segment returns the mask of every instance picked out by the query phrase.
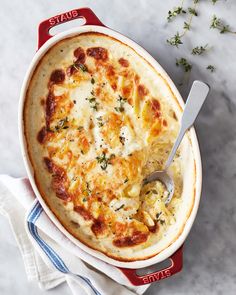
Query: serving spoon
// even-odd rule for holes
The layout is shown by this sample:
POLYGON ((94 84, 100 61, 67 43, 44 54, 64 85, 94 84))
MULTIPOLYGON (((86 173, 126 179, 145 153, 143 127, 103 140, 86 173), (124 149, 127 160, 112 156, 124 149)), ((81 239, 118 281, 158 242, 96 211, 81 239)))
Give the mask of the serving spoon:
POLYGON ((173 197, 174 191, 174 182, 172 178, 168 173, 168 169, 171 164, 173 160, 177 150, 186 132, 193 124, 207 96, 210 89, 207 84, 197 80, 194 81, 187 99, 181 121, 181 125, 179 133, 166 162, 163 170, 159 171, 155 171, 148 175, 143 181, 143 186, 151 182, 159 180, 164 184, 168 192, 168 195, 165 201, 165 204, 168 205, 173 197))

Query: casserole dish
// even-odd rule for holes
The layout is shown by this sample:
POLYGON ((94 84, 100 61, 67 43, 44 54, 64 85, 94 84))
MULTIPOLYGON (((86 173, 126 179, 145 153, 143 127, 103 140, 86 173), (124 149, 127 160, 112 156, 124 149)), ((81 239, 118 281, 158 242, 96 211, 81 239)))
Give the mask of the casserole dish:
MULTIPOLYGON (((180 117, 184 103, 178 91, 169 77, 157 62, 143 49, 134 42, 120 34, 104 26, 89 8, 81 8, 51 18, 41 23, 39 27, 39 48, 30 66, 23 83, 21 94, 19 114, 20 138, 24 161, 31 184, 38 199, 45 211, 58 228, 71 240, 77 245, 90 254, 96 257, 120 268, 129 278, 133 284, 138 284, 149 283, 169 276, 180 270, 182 265, 182 245, 190 230, 196 215, 200 199, 201 187, 201 159, 197 140, 194 129, 190 130, 188 135, 185 139, 185 149, 182 155, 186 154, 183 178, 183 186, 181 212, 179 211, 176 217, 177 221, 166 234, 165 243, 156 245, 155 243, 149 248, 139 248, 137 252, 122 248, 117 252, 121 252, 120 256, 116 253, 112 255, 95 247, 95 242, 92 247, 88 242, 82 241, 63 223, 63 221, 54 209, 46 195, 50 195, 50 191, 44 188, 49 185, 48 180, 50 177, 42 168, 37 159, 40 154, 40 149, 36 149, 37 143, 34 135, 31 141, 31 134, 38 133, 40 122, 38 115, 41 102, 34 103, 33 94, 45 83, 46 79, 38 80, 40 72, 43 78, 47 73, 42 71, 43 67, 55 63, 59 51, 64 52, 65 47, 57 47, 61 44, 69 44, 76 38, 87 38, 93 36, 98 36, 104 42, 105 38, 109 38, 113 42, 119 42, 120 48, 127 47, 127 55, 132 55, 131 50, 133 54, 139 56, 137 60, 134 59, 134 64, 139 64, 140 57, 150 71, 154 72, 167 98, 173 103, 173 107, 176 114, 176 122, 180 117), (67 31, 54 36, 49 35, 49 30, 54 26, 59 24, 77 18, 83 18, 85 21, 85 25, 67 31), (171 265, 164 270, 145 276, 137 277, 135 273, 134 269, 146 267, 162 261, 168 258, 172 259, 171 265), (39 86, 37 86, 37 81, 40 81, 39 86), (53 51, 52 55, 48 54, 53 51)), ((60 125, 55 129, 68 127, 63 124, 69 121, 64 119, 59 121, 60 125)), ((48 165, 51 174, 58 176, 50 162, 48 165)), ((55 81, 55 75, 51 74, 49 84, 55 81)), ((93 102, 93 109, 97 107, 94 103, 94 99, 88 102, 93 102)), ((83 64, 82 71, 88 72, 83 64)), ((61 84, 61 77, 59 77, 59 84, 61 84)), ((75 66, 77 72, 76 65, 73 64, 73 70, 75 66)), ((92 39, 91 42, 98 42, 92 39)), ((90 56, 94 57, 93 52, 90 56)), ((75 39, 77 43, 79 39, 75 39)), ((121 105, 121 97, 119 101, 121 105)))

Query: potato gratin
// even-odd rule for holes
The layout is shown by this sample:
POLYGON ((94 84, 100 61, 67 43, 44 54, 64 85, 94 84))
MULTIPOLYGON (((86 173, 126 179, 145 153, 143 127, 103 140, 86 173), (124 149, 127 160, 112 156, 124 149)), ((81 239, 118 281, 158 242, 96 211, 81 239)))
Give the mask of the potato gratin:
MULTIPOLYGON (((181 148, 170 169, 175 182, 175 194, 170 204, 165 206, 167 192, 162 183, 156 182, 142 187, 143 178, 156 169, 162 169, 179 129, 177 115, 175 111, 177 103, 166 81, 140 56, 131 48, 115 39, 99 33, 84 33, 75 37, 67 39, 56 44, 44 55, 34 73, 28 88, 25 110, 25 133, 31 162, 35 170, 35 179, 41 194, 48 205, 66 229, 75 237, 88 246, 116 259, 125 261, 143 259, 155 254, 162 249, 157 247, 154 252, 147 250, 158 243, 165 249, 167 244, 161 244, 169 228, 179 224, 173 229, 172 240, 167 241, 169 245, 175 239, 184 223, 177 223, 178 212, 182 202, 183 181, 182 152, 181 148)), ((189 154, 190 142, 186 139, 189 154)), ((185 213, 185 216, 191 205, 190 201, 185 213)))

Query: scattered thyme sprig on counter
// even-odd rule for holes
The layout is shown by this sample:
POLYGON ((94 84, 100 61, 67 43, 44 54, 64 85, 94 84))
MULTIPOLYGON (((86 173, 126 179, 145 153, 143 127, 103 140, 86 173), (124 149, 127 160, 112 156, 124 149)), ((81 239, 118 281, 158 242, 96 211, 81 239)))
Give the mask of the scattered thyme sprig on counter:
POLYGON ((221 34, 225 33, 229 33, 236 34, 236 32, 235 32, 231 30, 229 25, 225 24, 222 20, 215 15, 213 15, 210 26, 210 28, 219 30, 221 34))
MULTIPOLYGON (((192 5, 185 9, 184 6, 184 0, 182 0, 180 5, 168 11, 168 17, 167 15, 168 22, 172 21, 178 16, 182 16, 186 15, 188 18, 188 20, 185 20, 183 24, 183 32, 177 31, 174 36, 166 40, 168 44, 179 48, 179 45, 183 45, 183 38, 187 32, 187 31, 191 30, 191 26, 193 17, 198 17, 197 5, 201 0, 192 0, 192 5)), ((211 18, 210 28, 218 30, 222 34, 227 33, 236 34, 236 32, 231 29, 230 25, 227 24, 215 15, 211 18)), ((182 58, 176 59, 176 66, 182 68, 185 73, 184 77, 188 76, 192 69, 192 65, 186 58, 180 57, 182 58)), ((210 46, 210 49, 207 43, 205 46, 201 45, 194 47, 191 51, 191 55, 203 55, 212 48, 210 46)), ((205 68, 212 73, 216 70, 213 65, 209 65, 205 68)), ((214 6, 219 0, 210 0, 214 6)))
POLYGON ((183 70, 185 74, 184 75, 181 82, 178 83, 180 87, 181 86, 185 83, 183 82, 185 82, 189 80, 191 69, 192 71, 192 65, 188 62, 186 58, 180 57, 182 58, 176 59, 176 65, 177 67, 181 67, 183 70))
POLYGON ((183 29, 186 30, 190 30, 190 24, 186 22, 184 22, 184 24, 183 29))
POLYGON ((208 70, 212 73, 215 72, 215 67, 213 65, 209 65, 205 68, 208 70))
POLYGON ((189 13, 195 16, 198 16, 198 14, 195 8, 193 8, 189 7, 188 9, 189 13))
POLYGON ((208 44, 204 45, 206 46, 197 46, 194 48, 192 50, 191 54, 194 55, 201 55, 207 50, 208 44))
POLYGON ((176 59, 176 66, 180 67, 179 66, 183 68, 184 72, 186 72, 186 73, 191 71, 192 67, 192 65, 188 62, 186 58, 179 58, 181 59, 176 59))
POLYGON ((180 6, 178 7, 173 8, 173 10, 168 11, 168 15, 167 19, 169 22, 178 15, 182 14, 186 14, 186 12, 183 8, 183 7, 180 6))
POLYGON ((184 35, 180 35, 178 31, 174 36, 169 39, 167 39, 167 43, 173 46, 176 46, 178 48, 179 45, 184 43, 181 41, 181 37, 184 35))
POLYGON ((174 7, 173 10, 169 10, 168 13, 167 19, 169 23, 173 18, 174 18, 179 15, 182 14, 186 14, 186 12, 183 8, 184 0, 182 0, 181 3, 181 5, 177 7, 174 7))
MULTIPOLYGON (((191 25, 193 17, 194 16, 198 16, 198 14, 196 8, 199 1, 200 0, 194 0, 193 3, 194 4, 193 7, 189 7, 188 9, 188 13, 190 14, 189 20, 186 22, 185 20, 183 28, 184 30, 182 34, 181 34, 178 32, 172 37, 166 40, 169 45, 176 46, 178 49, 179 45, 183 44, 182 39, 187 32, 188 31, 191 29, 191 25)), ((172 12, 170 11, 168 12, 168 16, 167 18, 169 22, 173 17, 175 17, 182 13, 186 14, 187 13, 183 8, 184 1, 182 0, 181 6, 177 7, 178 9, 175 8, 172 12)))

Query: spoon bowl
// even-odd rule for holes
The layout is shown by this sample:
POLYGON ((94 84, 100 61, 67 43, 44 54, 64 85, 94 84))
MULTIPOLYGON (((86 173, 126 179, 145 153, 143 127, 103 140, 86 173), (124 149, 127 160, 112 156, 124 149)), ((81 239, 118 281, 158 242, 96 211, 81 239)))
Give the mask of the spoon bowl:
POLYGON ((177 150, 186 132, 193 124, 202 107, 203 103, 204 103, 209 92, 210 88, 207 84, 200 81, 194 81, 187 99, 185 107, 181 121, 181 125, 179 133, 171 151, 164 168, 162 171, 155 171, 148 175, 143 181, 143 185, 147 184, 154 181, 161 181, 165 186, 168 192, 168 196, 165 201, 165 205, 167 205, 171 202, 174 192, 174 181, 167 171, 173 160, 177 150))
POLYGON ((164 170, 162 171, 156 171, 151 174, 143 180, 143 186, 151 182, 159 180, 160 181, 164 184, 168 192, 168 195, 165 201, 166 206, 171 200, 173 196, 174 192, 174 182, 171 176, 164 170))

